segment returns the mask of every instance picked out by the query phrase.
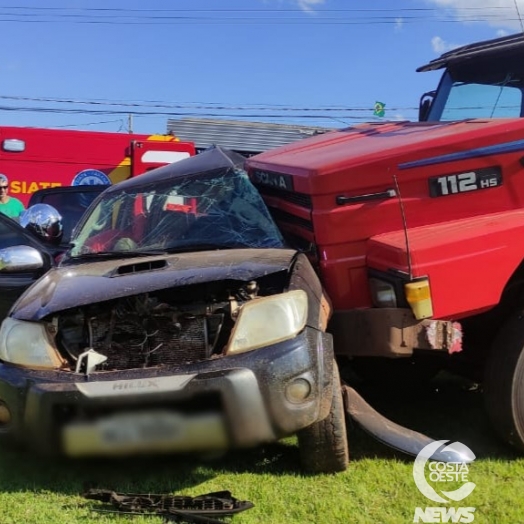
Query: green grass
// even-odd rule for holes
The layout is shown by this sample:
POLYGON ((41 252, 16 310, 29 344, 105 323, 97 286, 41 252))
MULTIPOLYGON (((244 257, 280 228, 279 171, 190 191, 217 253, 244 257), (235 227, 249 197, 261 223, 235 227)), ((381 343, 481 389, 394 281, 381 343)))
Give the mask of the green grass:
MULTIPOLYGON (((415 507, 437 506, 418 493, 412 478, 412 459, 382 446, 352 425, 350 429, 350 448, 352 461, 347 472, 336 475, 306 476, 298 471, 298 451, 295 438, 254 450, 231 453, 222 458, 207 462, 193 457, 175 457, 118 461, 59 461, 36 459, 33 455, 0 451, 0 524, 19 524, 160 523, 161 518, 98 513, 99 502, 84 499, 81 495, 86 486, 136 492, 161 492, 194 495, 229 489, 235 497, 253 502, 256 507, 227 520, 235 524, 350 523, 412 523, 415 507)), ((367 391, 366 396, 380 411, 396 421, 438 439, 460 440, 473 450, 478 459, 470 466, 470 479, 478 486, 462 505, 477 507, 474 523, 524 523, 524 460, 500 443, 490 428, 483 411, 481 393, 466 390, 459 383, 446 383, 417 391, 377 392, 367 391)))

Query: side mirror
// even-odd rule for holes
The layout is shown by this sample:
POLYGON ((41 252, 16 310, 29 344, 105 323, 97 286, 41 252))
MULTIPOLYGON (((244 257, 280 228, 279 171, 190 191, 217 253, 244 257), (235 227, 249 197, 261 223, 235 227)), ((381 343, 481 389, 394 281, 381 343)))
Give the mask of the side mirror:
POLYGON ((418 119, 420 123, 427 120, 428 115, 431 102, 430 99, 426 99, 420 104, 419 109, 419 115, 418 119))
POLYGON ((62 217, 55 208, 47 204, 38 203, 32 206, 23 212, 20 218, 20 225, 38 237, 43 241, 52 245, 59 245, 61 241, 63 233, 62 217))
POLYGON ((42 268, 44 265, 44 261, 40 252, 33 247, 21 245, 5 248, 0 250, 0 272, 17 272, 30 271, 42 268))
POLYGON ((435 91, 431 91, 423 94, 420 100, 419 107, 419 113, 418 118, 419 122, 427 121, 427 120, 432 103, 435 97, 436 93, 435 91))

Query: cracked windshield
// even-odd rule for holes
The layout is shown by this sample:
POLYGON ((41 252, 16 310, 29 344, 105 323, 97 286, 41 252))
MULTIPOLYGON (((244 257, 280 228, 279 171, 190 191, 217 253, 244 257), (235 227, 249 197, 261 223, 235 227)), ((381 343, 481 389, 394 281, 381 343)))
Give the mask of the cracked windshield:
POLYGON ((168 179, 127 190, 107 192, 98 203, 74 238, 70 257, 81 257, 85 255, 107 253, 121 254, 182 251, 198 249, 256 248, 283 247, 283 240, 264 203, 243 170, 221 170, 219 174, 199 174, 168 179))

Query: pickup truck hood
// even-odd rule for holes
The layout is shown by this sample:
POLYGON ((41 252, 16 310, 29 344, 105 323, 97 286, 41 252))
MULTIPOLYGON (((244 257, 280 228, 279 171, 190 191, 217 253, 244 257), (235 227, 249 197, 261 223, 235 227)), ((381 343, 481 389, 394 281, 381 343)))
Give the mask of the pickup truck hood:
POLYGON ((524 151, 524 119, 506 119, 478 120, 424 123, 412 122, 392 122, 363 124, 301 140, 251 157, 247 162, 249 174, 256 185, 263 185, 310 194, 321 194, 391 183, 391 173, 397 171, 401 175, 407 171, 429 165, 446 164, 460 160, 514 151, 519 148, 524 151), (338 177, 329 176, 337 172, 345 174, 338 177), (278 178, 279 174, 290 175, 278 178))
POLYGON ((160 256, 105 260, 63 266, 51 270, 26 291, 13 306, 10 316, 20 320, 37 321, 51 314, 71 308, 161 289, 229 279, 230 280, 248 281, 273 273, 288 270, 297 251, 287 249, 236 249, 185 253, 160 256))

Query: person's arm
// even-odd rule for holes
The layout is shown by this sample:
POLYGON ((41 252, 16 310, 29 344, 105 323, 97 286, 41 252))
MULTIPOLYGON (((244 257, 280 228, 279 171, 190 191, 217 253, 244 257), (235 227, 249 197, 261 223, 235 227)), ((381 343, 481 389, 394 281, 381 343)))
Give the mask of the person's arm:
POLYGON ((25 210, 24 204, 19 200, 17 199, 18 210, 17 211, 17 216, 20 217, 20 216, 25 210))

